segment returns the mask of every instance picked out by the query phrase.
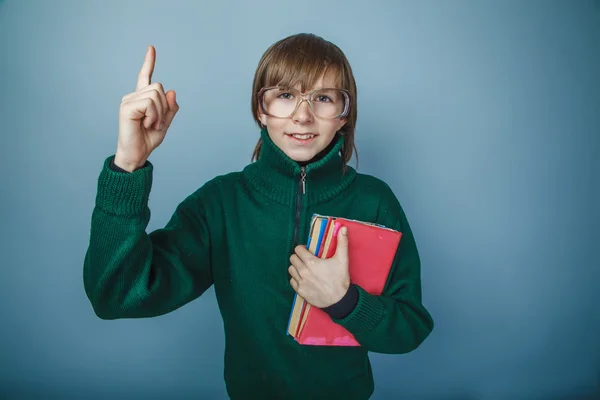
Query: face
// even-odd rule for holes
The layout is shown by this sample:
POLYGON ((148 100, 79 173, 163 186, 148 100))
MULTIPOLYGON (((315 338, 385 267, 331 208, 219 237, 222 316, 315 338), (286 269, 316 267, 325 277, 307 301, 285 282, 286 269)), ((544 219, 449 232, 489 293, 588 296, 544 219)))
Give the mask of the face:
MULTIPOLYGON (((289 118, 276 118, 262 114, 259 109, 259 117, 263 125, 267 127, 270 138, 288 157, 295 161, 301 162, 310 160, 313 158, 330 144, 337 131, 341 129, 346 122, 346 119, 323 119, 315 116, 306 101, 301 103, 295 113, 289 118), (294 134, 305 134, 308 133, 315 135, 309 139, 294 137, 294 134)), ((324 88, 337 88, 335 79, 331 76, 322 76, 311 89, 324 88)), ((295 88, 300 90, 299 85, 295 88)))

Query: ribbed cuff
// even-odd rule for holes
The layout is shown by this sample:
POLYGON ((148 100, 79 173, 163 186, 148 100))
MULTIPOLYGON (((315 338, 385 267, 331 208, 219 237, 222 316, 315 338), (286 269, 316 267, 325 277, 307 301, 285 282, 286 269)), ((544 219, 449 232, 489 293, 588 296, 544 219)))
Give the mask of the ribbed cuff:
POLYGON ((384 313, 384 307, 378 296, 370 294, 359 286, 355 284, 358 294, 358 300, 352 312, 343 318, 332 318, 332 320, 345 328, 355 336, 359 336, 372 330, 382 318, 384 313))
POLYGON ((152 184, 152 178, 153 166, 148 160, 145 166, 130 173, 125 173, 117 171, 111 168, 111 164, 114 164, 114 154, 105 159, 103 166, 98 179, 98 183, 96 201, 97 206, 110 213, 117 215, 131 216, 141 214, 147 206, 152 184))
POLYGON ((354 284, 350 284, 350 285, 345 295, 336 303, 321 309, 326 313, 332 318, 340 319, 345 317, 353 311, 358 301, 358 290, 354 284))

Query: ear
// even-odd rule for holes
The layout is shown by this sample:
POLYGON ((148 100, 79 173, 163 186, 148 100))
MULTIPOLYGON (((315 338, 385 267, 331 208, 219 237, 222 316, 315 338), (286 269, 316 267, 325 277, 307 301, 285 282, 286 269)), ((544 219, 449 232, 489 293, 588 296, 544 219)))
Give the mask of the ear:
POLYGON ((267 116, 263 114, 259 109, 257 112, 258 113, 258 117, 263 126, 267 127, 267 116))
POLYGON ((342 127, 346 124, 347 120, 347 118, 343 118, 339 119, 336 131, 340 131, 342 127))

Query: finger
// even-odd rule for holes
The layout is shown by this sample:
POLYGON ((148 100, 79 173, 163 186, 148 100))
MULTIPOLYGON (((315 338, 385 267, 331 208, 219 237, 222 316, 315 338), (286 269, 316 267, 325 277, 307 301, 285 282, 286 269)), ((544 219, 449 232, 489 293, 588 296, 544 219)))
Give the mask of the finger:
POLYGON ((302 245, 298 245, 295 249, 295 254, 297 254, 300 259, 305 263, 307 263, 315 257, 306 247, 302 245))
POLYGON ((337 239, 337 244, 336 251, 334 257, 344 260, 348 260, 348 236, 347 227, 342 227, 339 232, 337 239))
POLYGON ((296 281, 300 281, 302 278, 298 270, 297 270, 293 265, 288 268, 288 272, 290 273, 291 277, 295 279, 296 281))
POLYGON ((134 92, 128 94, 123 97, 122 101, 126 101, 132 98, 138 97, 141 93, 145 93, 153 90, 157 91, 161 101, 165 115, 169 108, 168 104, 162 83, 158 82, 155 82, 146 87, 143 88, 138 91, 134 92))
POLYGON ((157 81, 156 85, 156 89, 158 94, 161 101, 162 107, 161 122, 164 122, 164 118, 169 109, 169 107, 163 85, 157 81))
POLYGON ((164 119, 165 110, 164 107, 160 94, 158 90, 151 90, 149 94, 153 101, 158 113, 157 119, 154 125, 154 129, 159 130, 164 119))
POLYGON ((290 280, 290 284, 297 293, 299 285, 298 282, 293 278, 291 278, 290 280))
POLYGON ((151 84, 147 87, 142 89, 140 92, 149 91, 155 90, 157 93, 160 99, 161 103, 161 111, 164 113, 161 115, 165 116, 169 108, 168 102, 166 96, 163 85, 160 82, 156 82, 151 84))
POLYGON ((157 90, 149 90, 148 95, 152 100, 155 107, 157 111, 157 116, 155 122, 153 126, 153 129, 159 130, 161 127, 162 120, 164 119, 164 113, 163 108, 164 108, 159 94, 157 90))
POLYGON ((154 129, 160 129, 160 125, 164 120, 164 116, 166 112, 166 108, 163 104, 159 90, 153 88, 149 89, 145 88, 139 92, 135 92, 133 98, 132 96, 129 100, 125 100, 125 103, 132 102, 136 100, 141 99, 148 98, 152 100, 156 109, 157 113, 157 118, 154 124, 154 129))
POLYGON ((155 48, 151 45, 148 46, 143 65, 138 75, 138 79, 137 83, 136 90, 137 91, 145 87, 150 85, 155 63, 155 48))
POLYGON ((167 128, 170 126, 172 121, 179 110, 179 106, 176 99, 176 95, 175 91, 171 90, 164 95, 167 101, 168 106, 168 110, 165 117, 165 124, 167 128))
POLYGON ((156 104, 157 103, 150 98, 147 98, 146 101, 148 105, 146 111, 146 117, 144 121, 144 126, 148 129, 153 129, 153 124, 157 122, 159 118, 159 113, 156 104))
POLYGON ((133 120, 143 120, 143 125, 149 130, 158 117, 158 113, 154 103, 151 98, 144 98, 133 100, 127 102, 123 105, 122 110, 125 113, 127 117, 133 120))
POLYGON ((138 101, 144 108, 145 117, 143 123, 144 127, 147 129, 153 129, 152 126, 158 119, 159 117, 155 102, 150 98, 145 98, 138 101))
POLYGON ((293 266, 298 270, 301 271, 306 268, 306 267, 303 261, 299 258, 297 254, 293 254, 290 258, 290 261, 293 266))
POLYGON ((143 120, 143 126, 148 129, 152 129, 152 124, 155 124, 159 117, 159 112, 154 99, 149 94, 142 97, 132 98, 122 103, 122 111, 126 113, 128 117, 133 120, 143 120))

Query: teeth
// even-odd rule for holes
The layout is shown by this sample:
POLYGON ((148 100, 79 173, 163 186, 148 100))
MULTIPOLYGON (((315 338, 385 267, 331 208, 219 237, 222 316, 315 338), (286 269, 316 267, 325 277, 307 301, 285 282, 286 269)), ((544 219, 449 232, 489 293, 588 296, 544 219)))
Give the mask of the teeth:
POLYGON ((294 134, 293 137, 298 139, 302 139, 305 140, 314 137, 314 135, 310 134, 304 134, 300 135, 298 134, 294 134))

